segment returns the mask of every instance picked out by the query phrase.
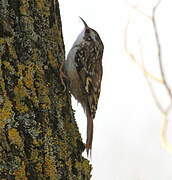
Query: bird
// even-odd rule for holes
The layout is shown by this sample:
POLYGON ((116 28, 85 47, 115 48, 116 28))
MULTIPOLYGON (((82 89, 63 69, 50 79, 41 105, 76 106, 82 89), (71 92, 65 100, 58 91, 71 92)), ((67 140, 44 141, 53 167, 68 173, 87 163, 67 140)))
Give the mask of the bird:
POLYGON ((87 118, 87 138, 85 147, 87 154, 91 154, 93 137, 93 120, 95 117, 99 98, 101 89, 101 84, 103 72, 102 62, 104 47, 103 43, 98 33, 94 29, 90 28, 84 20, 80 16, 80 18, 84 25, 84 28, 77 38, 69 52, 67 56, 67 60, 65 62, 65 69, 67 76, 69 84, 69 89, 71 93, 74 97, 82 106, 87 118))

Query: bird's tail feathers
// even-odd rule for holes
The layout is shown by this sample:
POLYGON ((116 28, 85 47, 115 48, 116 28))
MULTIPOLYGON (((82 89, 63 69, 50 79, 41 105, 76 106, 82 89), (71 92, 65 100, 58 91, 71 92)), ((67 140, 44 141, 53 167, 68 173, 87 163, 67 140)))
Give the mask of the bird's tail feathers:
POLYGON ((86 146, 87 156, 91 155, 89 156, 91 157, 92 144, 93 138, 93 117, 92 117, 90 112, 87 112, 87 135, 86 146))

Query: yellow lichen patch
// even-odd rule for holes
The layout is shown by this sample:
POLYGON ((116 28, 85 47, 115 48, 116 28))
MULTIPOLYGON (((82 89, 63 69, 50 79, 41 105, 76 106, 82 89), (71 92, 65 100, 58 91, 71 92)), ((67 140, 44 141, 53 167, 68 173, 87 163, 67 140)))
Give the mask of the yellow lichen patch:
POLYGON ((42 67, 42 65, 38 65, 36 66, 35 64, 35 70, 39 75, 41 81, 44 77, 45 73, 42 67))
POLYGON ((0 129, 3 129, 6 124, 3 120, 0 120, 0 129))
POLYGON ((38 9, 42 10, 44 8, 45 4, 44 5, 44 0, 36 0, 36 5, 38 9))
POLYGON ((51 52, 49 49, 48 54, 49 61, 52 66, 53 67, 57 69, 58 69, 57 59, 53 56, 52 52, 51 52))
MULTIPOLYGON (((33 138, 32 140, 32 144, 36 147, 38 147, 42 145, 43 143, 43 139, 41 138, 33 138)), ((42 133, 42 127, 38 125, 38 127, 36 131, 38 134, 42 133)))
MULTIPOLYGON (((16 103, 16 109, 21 112, 26 112, 28 111, 28 107, 22 101, 25 97, 29 97, 27 98, 31 99, 36 97, 34 86, 33 83, 33 64, 28 65, 28 66, 21 64, 19 64, 18 67, 18 76, 20 76, 20 80, 18 81, 18 85, 14 87, 15 97, 14 99, 16 103), (30 88, 32 93, 30 96, 28 90, 24 87, 24 83, 28 88, 30 88), (24 77, 23 75, 23 71, 24 71, 26 75, 24 77), (25 70, 26 68, 28 69, 27 71, 25 70)), ((39 100, 35 101, 33 102, 36 102, 39 100)), ((37 104, 39 103, 35 103, 37 104)))
POLYGON ((33 149, 31 153, 30 160, 32 160, 36 161, 38 158, 39 153, 38 150, 34 149, 33 149))
POLYGON ((42 109, 46 110, 50 109, 50 106, 51 102, 49 98, 47 97, 49 96, 45 96, 42 100, 43 103, 41 104, 40 105, 42 109))
POLYGON ((81 162, 76 162, 75 164, 75 168, 79 170, 80 172, 82 168, 82 166, 81 162))
POLYGON ((72 123, 66 122, 68 123, 64 123, 64 129, 67 129, 65 130, 72 133, 71 134, 71 136, 67 138, 70 138, 70 145, 71 143, 73 146, 77 146, 76 141, 78 139, 78 135, 77 137, 78 133, 77 135, 74 131, 71 132, 71 130, 75 128, 73 123, 72 123))
POLYGON ((20 9, 20 13, 23 15, 28 15, 28 11, 29 12, 27 8, 23 6, 21 6, 20 9))
POLYGON ((90 174, 91 170, 91 166, 89 165, 89 161, 88 160, 84 160, 82 163, 82 169, 85 174, 90 174))
POLYGON ((18 76, 23 78, 22 72, 23 73, 22 71, 25 70, 26 66, 27 65, 22 64, 18 64, 18 70, 17 74, 18 76))
POLYGON ((71 159, 70 159, 65 162, 65 163, 69 169, 70 171, 72 168, 72 163, 71 159))
POLYGON ((18 129, 12 128, 8 130, 8 137, 11 142, 11 143, 15 144, 19 147, 22 148, 23 147, 23 143, 19 133, 17 130, 18 129))
POLYGON ((44 80, 43 82, 44 77, 44 74, 42 69, 41 68, 37 68, 37 74, 38 72, 40 76, 41 76, 39 80, 39 82, 35 82, 35 84, 39 93, 39 98, 38 96, 41 108, 42 108, 47 110, 51 108, 50 105, 51 107, 51 101, 49 97, 48 98, 49 93, 49 89, 47 88, 47 84, 46 84, 44 80))
POLYGON ((33 139, 32 144, 34 145, 38 145, 39 144, 37 140, 35 139, 33 139))
POLYGON ((6 61, 2 61, 2 63, 5 67, 5 69, 11 72, 14 72, 15 71, 13 67, 11 66, 10 62, 6 61))
POLYGON ((5 42, 4 38, 0 38, 0 44, 3 44, 5 42))
MULTIPOLYGON (((22 77, 21 78, 18 83, 18 86, 16 88, 20 88, 20 91, 17 93, 21 96, 20 97, 26 96, 24 97, 27 97, 32 100, 33 104, 37 107, 39 105, 39 101, 36 94, 36 90, 34 86, 34 74, 36 70, 37 72, 37 68, 35 64, 33 63, 31 63, 27 65, 19 64, 18 67, 18 76, 22 77), (25 88, 26 87, 28 88, 25 88)), ((17 90, 19 89, 15 89, 17 90)), ((20 104, 21 106, 21 103, 20 104)))
POLYGON ((21 112, 27 112, 28 111, 28 107, 21 101, 23 97, 26 97, 27 95, 27 94, 21 82, 19 81, 18 80, 18 85, 14 88, 15 96, 14 101, 15 99, 16 105, 16 109, 21 112))
POLYGON ((13 174, 15 177, 15 179, 22 180, 28 180, 27 176, 26 178, 25 170, 26 166, 25 168, 25 164, 23 161, 21 165, 19 168, 13 172, 13 174))
POLYGON ((36 50, 37 49, 32 49, 32 61, 38 61, 36 60, 40 57, 38 57, 38 54, 36 50))
POLYGON ((28 107, 20 102, 18 101, 16 104, 16 109, 21 112, 23 113, 28 111, 28 107))
MULTIPOLYGON (((3 106, 4 107, 0 108, 0 116, 1 126, 2 128, 4 124, 3 121, 4 120, 11 118, 12 114, 12 104, 10 100, 9 100, 6 92, 4 80, 1 78, 0 79, 0 84, 2 91, 3 95, 2 97, 3 99, 2 100, 3 106)), ((0 78, 2 75, 2 71, 0 71, 0 78)))
POLYGON ((58 28, 57 24, 53 24, 52 28, 51 28, 53 36, 52 39, 53 37, 53 41, 58 42, 62 41, 61 40, 61 31, 58 29, 56 28, 58 28))
POLYGON ((0 48, 2 48, 0 52, 0 58, 4 52, 5 51, 7 50, 9 54, 9 56, 15 59, 17 59, 16 51, 15 50, 13 45, 12 45, 14 41, 14 37, 9 37, 11 38, 0 38, 0 44, 2 47, 0 48))
POLYGON ((5 42, 4 38, 0 38, 0 47, 1 45, 0 54, 0 58, 4 52, 4 47, 3 49, 5 42))
POLYGON ((68 157, 68 153, 70 152, 68 152, 66 144, 62 142, 57 142, 57 143, 59 146, 61 150, 59 153, 59 157, 62 159, 66 159, 68 157))
POLYGON ((89 161, 85 159, 86 160, 84 160, 81 162, 76 162, 75 165, 76 169, 78 169, 78 171, 82 171, 84 175, 85 174, 90 174, 91 170, 91 166, 89 165, 89 161))
POLYGON ((53 156, 46 154, 45 157, 45 176, 46 174, 49 178, 50 176, 52 180, 56 180, 57 178, 57 171, 55 161, 53 158, 53 156))
POLYGON ((59 96, 58 95, 57 100, 59 103, 58 104, 58 108, 62 108, 66 106, 65 102, 67 101, 67 97, 65 96, 59 96))
POLYGON ((46 16, 50 16, 50 10, 48 4, 48 2, 46 5, 44 0, 36 0, 36 5, 38 10, 39 9, 43 15, 44 14, 46 16))
POLYGON ((20 7, 20 11, 21 15, 28 15, 29 13, 29 9, 28 11, 29 5, 28 0, 23 0, 25 1, 21 0, 19 1, 21 2, 20 5, 21 3, 20 7))
MULTIPOLYGON (((17 56, 14 46, 10 44, 11 45, 8 45, 9 54, 12 58, 17 59, 17 56)), ((13 39, 12 38, 10 43, 13 43, 13 39)))
POLYGON ((11 118, 12 112, 11 110, 12 106, 11 101, 8 100, 6 96, 4 105, 2 109, 0 109, 0 114, 1 128, 3 123, 2 120, 5 120, 11 118))
POLYGON ((34 72, 35 72, 34 68, 34 64, 32 62, 31 64, 27 66, 27 71, 25 67, 25 74, 26 74, 23 78, 23 80, 24 82, 27 87, 28 88, 34 90, 35 90, 34 85, 34 72))
MULTIPOLYGON (((9 109, 5 109, 4 107, 3 109, 0 109, 0 122, 1 120, 9 119, 11 117, 11 112, 9 111, 9 109)), ((2 125, 2 124, 1 124, 2 125)), ((2 127, 2 126, 1 127, 2 127)))
POLYGON ((42 172, 42 163, 39 162, 35 164, 35 168, 36 172, 42 172))

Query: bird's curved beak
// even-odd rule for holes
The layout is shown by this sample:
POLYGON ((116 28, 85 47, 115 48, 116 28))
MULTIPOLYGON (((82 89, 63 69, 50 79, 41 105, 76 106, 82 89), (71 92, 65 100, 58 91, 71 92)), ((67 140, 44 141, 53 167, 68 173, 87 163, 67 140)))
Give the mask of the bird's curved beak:
POLYGON ((84 24, 85 28, 88 28, 88 26, 84 20, 82 19, 84 18, 79 17, 82 21, 84 24))

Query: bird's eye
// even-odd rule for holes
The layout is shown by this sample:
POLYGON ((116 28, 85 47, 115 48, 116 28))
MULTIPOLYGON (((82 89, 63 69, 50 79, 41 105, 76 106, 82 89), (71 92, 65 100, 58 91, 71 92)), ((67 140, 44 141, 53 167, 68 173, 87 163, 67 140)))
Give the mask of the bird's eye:
POLYGON ((91 41, 91 38, 89 37, 87 37, 87 41, 91 41))

